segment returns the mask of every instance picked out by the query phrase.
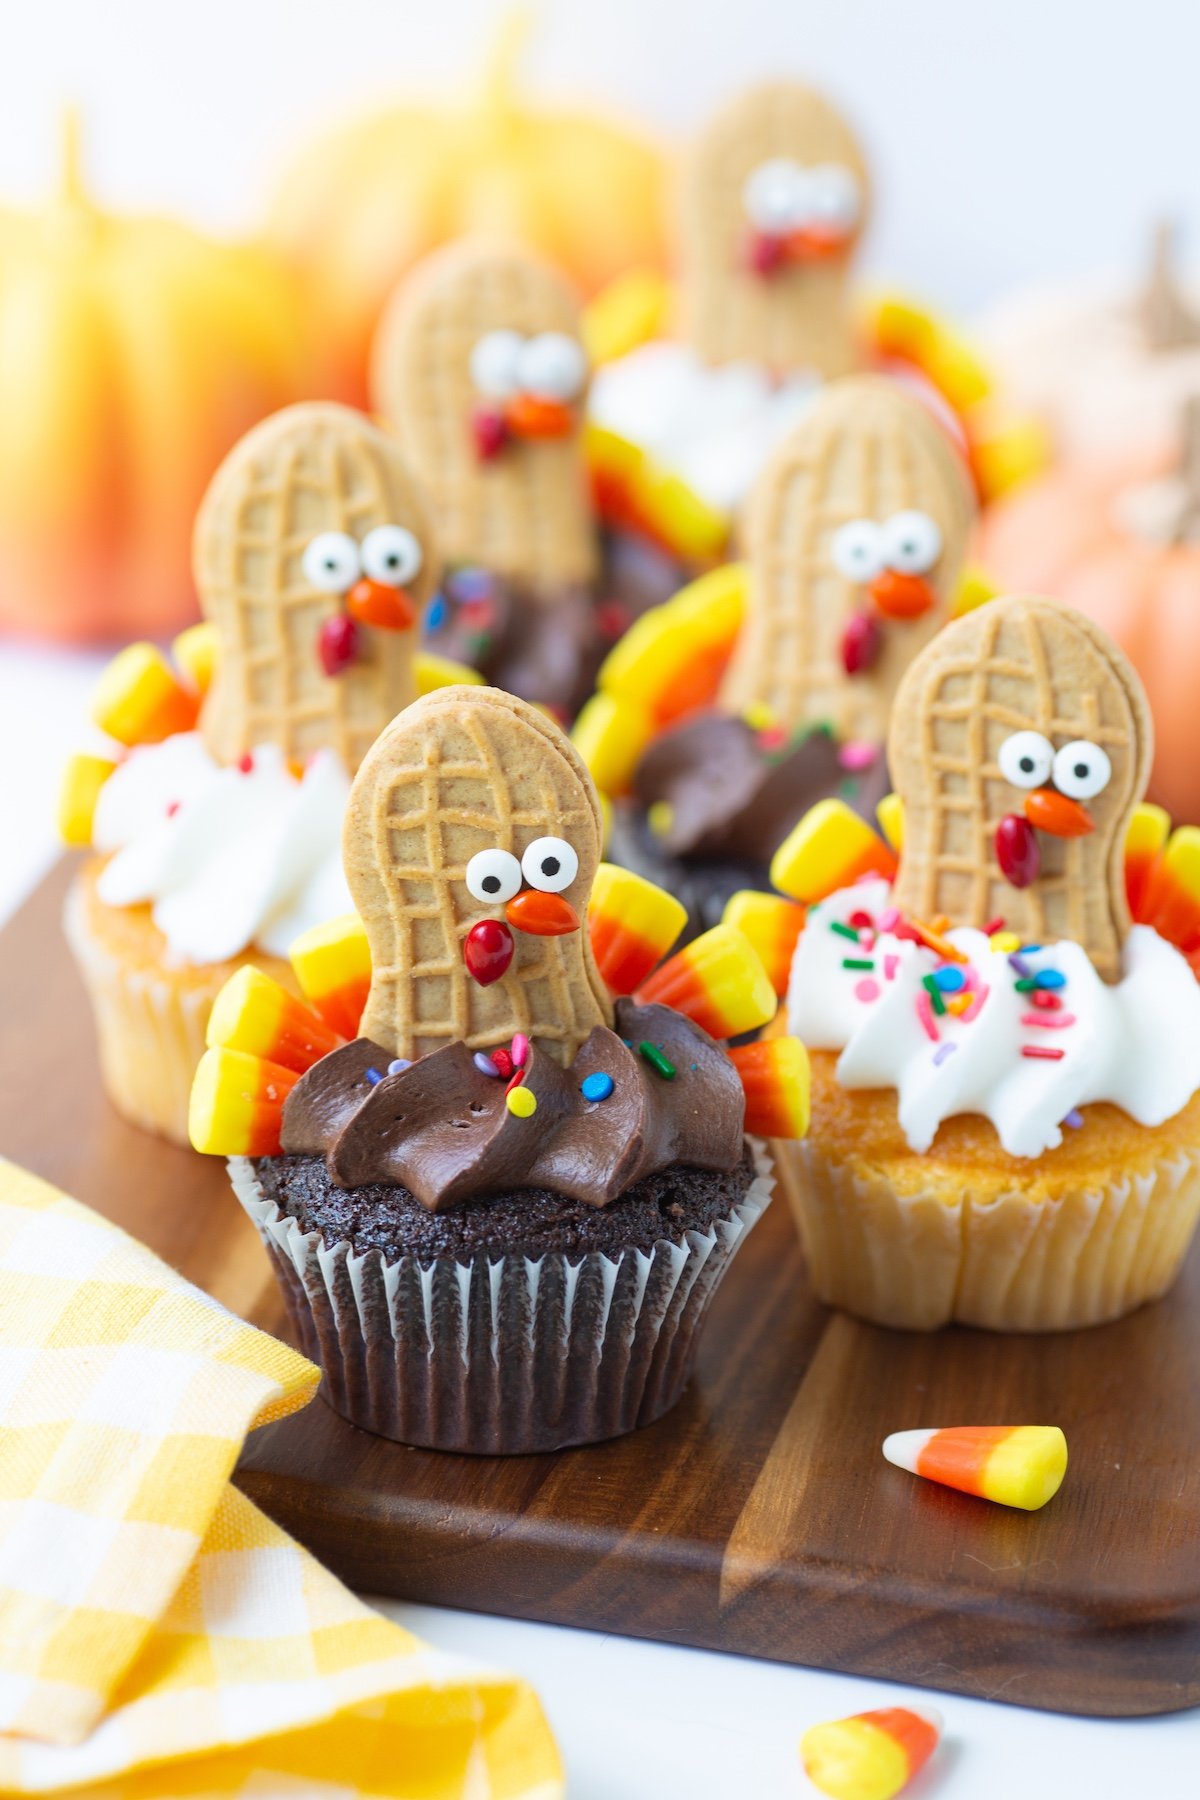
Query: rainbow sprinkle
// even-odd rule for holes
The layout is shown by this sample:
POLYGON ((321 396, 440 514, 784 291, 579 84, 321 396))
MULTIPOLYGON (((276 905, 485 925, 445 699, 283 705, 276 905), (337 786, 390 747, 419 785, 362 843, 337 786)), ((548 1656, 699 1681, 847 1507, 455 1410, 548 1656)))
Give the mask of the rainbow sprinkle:
POLYGON ((671 1080, 676 1076, 677 1070, 660 1048, 643 1039, 638 1045, 638 1052, 647 1063, 664 1079, 671 1080))
POLYGON ((1062 1048, 1037 1045, 1024 1045, 1021 1052, 1023 1057, 1031 1059, 1060 1060, 1064 1058, 1065 1052, 1062 1048))

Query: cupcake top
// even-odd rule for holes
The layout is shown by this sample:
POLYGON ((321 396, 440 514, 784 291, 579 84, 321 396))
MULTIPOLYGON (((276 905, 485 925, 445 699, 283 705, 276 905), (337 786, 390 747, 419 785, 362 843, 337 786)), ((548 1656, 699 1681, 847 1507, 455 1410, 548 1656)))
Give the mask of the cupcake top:
POLYGON ((1200 989, 1182 949, 1200 942, 1200 897, 1187 877, 1187 831, 1168 842, 1166 815, 1140 808, 1151 752, 1149 713, 1136 675, 1117 647, 1078 613, 1053 601, 997 600, 948 627, 914 664, 900 690, 889 749, 904 826, 897 868, 883 850, 831 813, 805 821, 777 858, 777 879, 811 905, 794 957, 789 992, 789 1024, 812 1048, 841 1049, 837 1076, 848 1088, 896 1087, 901 1123, 914 1150, 928 1149, 942 1118, 980 1112, 993 1122, 1006 1151, 1031 1158, 1057 1146, 1089 1102, 1111 1101, 1148 1127, 1175 1115, 1200 1087, 1200 989))

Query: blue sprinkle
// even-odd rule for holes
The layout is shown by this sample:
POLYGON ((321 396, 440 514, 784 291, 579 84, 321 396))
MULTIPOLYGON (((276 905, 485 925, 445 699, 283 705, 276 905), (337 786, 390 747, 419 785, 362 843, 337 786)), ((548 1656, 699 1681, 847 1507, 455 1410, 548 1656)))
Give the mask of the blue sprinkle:
POLYGON ((1072 1129, 1079 1129, 1083 1127, 1085 1121, 1081 1112, 1077 1109, 1071 1109, 1064 1117, 1063 1123, 1072 1129))
POLYGON ((410 1059, 400 1058, 390 1062, 387 1071, 388 1075, 397 1075, 413 1065, 410 1059))
POLYGON ((955 992, 963 988, 965 979, 963 972, 958 966, 947 966, 934 971, 933 979, 939 990, 946 992, 955 992))
POLYGON ((1066 986, 1066 977, 1061 971, 1054 969, 1046 969, 1037 972, 1035 976, 1036 985, 1043 989, 1060 989, 1066 986))
POLYGON ((448 614, 448 605, 444 594, 439 592, 433 600, 427 611, 425 623, 428 630, 435 631, 441 628, 446 621, 448 614))
POLYGON ((596 1072, 586 1076, 581 1085, 581 1092, 585 1100, 600 1102, 610 1097, 614 1089, 614 1083, 610 1075, 604 1072, 596 1072))
POLYGON ((500 1072, 494 1061, 483 1052, 476 1052, 473 1057, 474 1065, 480 1072, 487 1076, 499 1078, 500 1072))
POLYGON ((692 1064, 689 1072, 698 1072, 699 1068, 699 1064, 692 1064))
POLYGON ((932 1061, 936 1067, 944 1062, 957 1048, 957 1043, 946 1041, 939 1044, 933 1054, 932 1061))
POLYGON ((1023 954, 1035 954, 1041 951, 1043 946, 1040 944, 1027 944, 1023 946, 1023 954))
POLYGON ((366 1080, 373 1087, 381 1082, 384 1078, 382 1074, 373 1067, 368 1067, 365 1072, 366 1080))

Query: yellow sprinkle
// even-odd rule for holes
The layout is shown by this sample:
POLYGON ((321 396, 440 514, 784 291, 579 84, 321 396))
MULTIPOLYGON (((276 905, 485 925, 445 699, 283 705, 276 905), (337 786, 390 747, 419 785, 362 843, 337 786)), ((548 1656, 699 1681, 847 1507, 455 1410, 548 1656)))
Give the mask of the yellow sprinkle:
POLYGON ((674 815, 674 810, 671 804, 665 801, 659 801, 651 804, 647 812, 647 820, 651 833, 657 837, 664 837, 671 831, 674 815))
POLYGON ((1016 953, 1020 948, 1021 940, 1018 934, 1008 931, 1002 931, 993 934, 989 940, 990 948, 994 951, 1005 954, 1016 953))
POLYGON ((537 1111, 537 1100, 535 1095, 527 1086, 522 1085, 509 1090, 506 1095, 506 1105, 509 1112, 518 1118, 529 1118, 537 1111))
POLYGON ((744 709, 743 718, 753 731, 757 732, 769 729, 774 722, 775 716, 771 707, 764 701, 753 701, 744 709))

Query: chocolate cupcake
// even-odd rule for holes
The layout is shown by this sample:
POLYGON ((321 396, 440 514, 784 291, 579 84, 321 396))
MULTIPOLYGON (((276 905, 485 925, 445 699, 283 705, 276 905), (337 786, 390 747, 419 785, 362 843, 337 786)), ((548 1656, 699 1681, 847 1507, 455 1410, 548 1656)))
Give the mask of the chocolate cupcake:
MULTIPOLYGON (((342 945, 346 967, 365 933, 373 973, 358 1035, 347 1043, 311 1011, 251 973, 233 984, 216 1009, 210 1051, 196 1081, 192 1124, 196 1147, 230 1154, 234 1187, 267 1243, 303 1347, 324 1366, 327 1399, 356 1424, 408 1443, 493 1454, 545 1450, 615 1435, 661 1416, 686 1386, 701 1318, 740 1241, 766 1205, 772 1184, 754 1135, 804 1130, 807 1064, 795 1039, 726 1050, 718 1040, 761 1028, 775 1012, 774 990, 745 938, 724 925, 656 968, 680 929, 682 908, 635 877, 600 864, 599 803, 568 741, 542 713, 492 689, 458 688, 432 693, 396 719, 366 758, 351 794, 345 872, 363 921, 342 945)), ((317 971, 339 954, 327 936, 296 949, 296 976, 328 1020, 346 1000, 317 971)))

